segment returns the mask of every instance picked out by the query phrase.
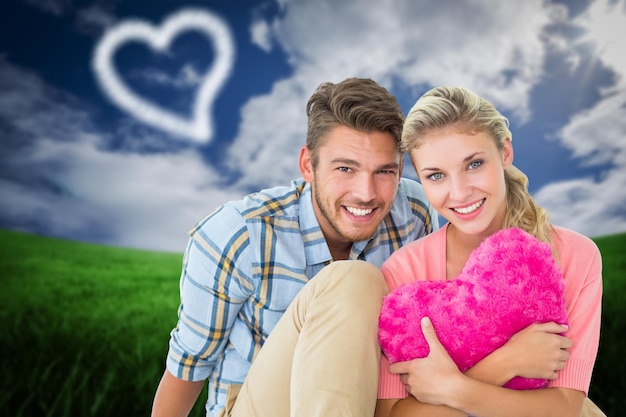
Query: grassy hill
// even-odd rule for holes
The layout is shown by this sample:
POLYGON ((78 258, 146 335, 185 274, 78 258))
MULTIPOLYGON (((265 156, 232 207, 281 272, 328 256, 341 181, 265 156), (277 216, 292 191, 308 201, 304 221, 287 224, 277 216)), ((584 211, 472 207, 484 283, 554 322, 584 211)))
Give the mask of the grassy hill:
MULTIPOLYGON (((0 358, 0 411, 13 417, 28 416, 128 416, 149 416, 153 395, 163 370, 169 332, 175 324, 178 301, 178 283, 182 254, 134 250, 74 242, 0 230, 0 358)), ((622 395, 626 390, 626 365, 622 353, 626 347, 626 260, 624 256, 626 233, 595 239, 603 255, 604 281, 603 324, 600 350, 590 395, 610 417, 626 413, 626 401, 622 395)), ((201 400, 192 411, 193 416, 205 415, 201 400)))

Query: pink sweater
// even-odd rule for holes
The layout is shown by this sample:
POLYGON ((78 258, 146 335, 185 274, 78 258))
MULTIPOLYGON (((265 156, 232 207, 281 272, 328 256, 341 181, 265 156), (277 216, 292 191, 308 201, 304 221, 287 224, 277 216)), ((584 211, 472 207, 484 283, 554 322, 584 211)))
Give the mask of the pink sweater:
MULTIPOLYGON (((599 343, 602 285, 601 272, 602 264, 599 250, 592 240, 571 230, 555 226, 556 232, 553 238, 566 284, 565 294, 569 323, 568 337, 573 340, 573 346, 569 351, 571 355, 564 368, 558 374, 558 378, 550 382, 549 387, 563 387, 588 392, 599 343)), ((446 280, 446 226, 433 233, 410 244, 393 253, 381 267, 390 291, 403 284, 418 280, 446 280)), ((388 373, 389 362, 382 356, 378 398, 404 398, 408 395, 398 376, 388 373)))

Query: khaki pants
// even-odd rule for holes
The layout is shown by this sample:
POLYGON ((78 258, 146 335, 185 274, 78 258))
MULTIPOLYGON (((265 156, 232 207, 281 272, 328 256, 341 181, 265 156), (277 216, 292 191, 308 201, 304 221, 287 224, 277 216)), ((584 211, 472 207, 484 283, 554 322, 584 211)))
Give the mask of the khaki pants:
POLYGON ((581 412, 581 417, 606 417, 606 416, 589 398, 585 398, 581 412))
MULTIPOLYGON (((336 261, 325 268, 302 289, 285 313, 258 354, 242 386, 233 385, 229 391, 226 415, 230 417, 316 417, 320 416, 373 417, 376 403, 380 352, 377 340, 378 320, 383 296, 387 293, 387 288, 379 269, 363 261, 336 261)), ((587 397, 583 404, 581 417, 607 417, 604 413, 587 397)))
POLYGON ((383 297, 387 292, 387 287, 378 268, 363 261, 336 261, 326 267, 301 290, 274 329, 254 361, 232 408, 227 414, 232 417, 326 417, 330 416, 355 417, 373 417, 376 401, 380 354, 377 338, 378 319, 383 297))

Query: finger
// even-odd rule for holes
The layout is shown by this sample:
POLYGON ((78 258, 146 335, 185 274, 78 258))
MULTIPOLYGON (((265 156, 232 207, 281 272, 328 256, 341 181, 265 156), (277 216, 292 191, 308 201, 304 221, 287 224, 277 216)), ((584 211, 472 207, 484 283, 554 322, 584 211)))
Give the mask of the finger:
POLYGON ((404 374, 408 373, 409 365, 410 361, 406 361, 404 362, 397 362, 393 364, 391 364, 389 368, 389 372, 393 374, 404 374))
POLYGON ((559 359, 564 362, 569 359, 570 355, 571 356, 569 352, 567 350, 563 350, 563 348, 560 352, 559 359))
POLYGON ((564 333, 568 330, 568 326, 564 324, 559 324, 555 322, 547 322, 545 323, 541 323, 537 325, 536 326, 536 330, 542 331, 548 333, 553 333, 557 334, 564 333))
POLYGON ((434 348, 439 349, 444 349, 439 340, 436 334, 435 330, 429 317, 423 317, 421 321, 421 328, 425 338, 429 346, 431 353, 434 348))
POLYGON ((573 345, 573 340, 569 338, 562 336, 561 347, 563 349, 568 349, 572 347, 573 345))

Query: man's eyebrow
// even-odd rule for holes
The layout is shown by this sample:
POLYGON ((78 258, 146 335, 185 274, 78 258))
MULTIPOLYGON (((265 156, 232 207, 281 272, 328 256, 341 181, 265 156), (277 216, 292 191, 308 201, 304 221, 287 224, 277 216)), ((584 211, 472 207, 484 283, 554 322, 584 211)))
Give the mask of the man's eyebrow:
MULTIPOLYGON (((332 165, 333 164, 339 164, 351 166, 359 167, 362 165, 357 161, 352 159, 346 158, 338 158, 331 160, 332 165)), ((396 162, 394 162, 390 163, 384 164, 376 168, 379 169, 398 169, 400 165, 396 162)))
POLYGON ((379 169, 397 169, 401 166, 399 165, 401 164, 394 162, 393 163, 385 164, 379 167, 379 169))
POLYGON ((332 160, 331 159, 331 163, 336 164, 341 164, 355 166, 359 167, 360 165, 360 163, 358 161, 346 158, 337 158, 332 160))

